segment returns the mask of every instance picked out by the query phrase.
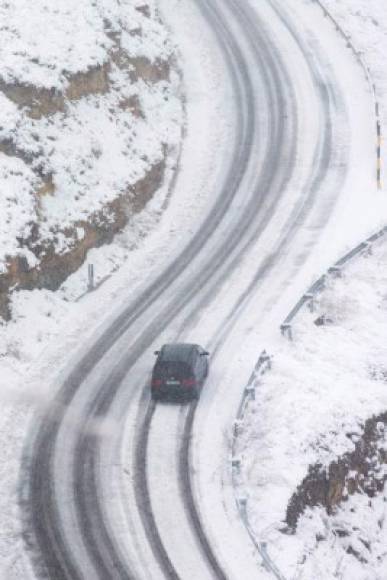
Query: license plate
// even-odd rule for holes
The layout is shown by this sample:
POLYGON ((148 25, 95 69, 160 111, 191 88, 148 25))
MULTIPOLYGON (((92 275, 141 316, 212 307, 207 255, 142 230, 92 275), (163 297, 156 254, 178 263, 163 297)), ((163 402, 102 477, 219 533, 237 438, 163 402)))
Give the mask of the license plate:
POLYGON ((180 385, 180 381, 176 380, 167 380, 166 383, 168 385, 172 385, 172 386, 176 385, 180 385))

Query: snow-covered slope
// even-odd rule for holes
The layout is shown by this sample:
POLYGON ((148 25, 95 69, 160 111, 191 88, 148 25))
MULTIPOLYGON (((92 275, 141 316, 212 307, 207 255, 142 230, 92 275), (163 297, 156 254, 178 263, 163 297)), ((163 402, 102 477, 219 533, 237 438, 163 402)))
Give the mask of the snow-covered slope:
MULTIPOLYGON (((0 4, 0 214, 7 217, 0 230, 0 269, 3 295, 10 287, 32 288, 41 286, 56 289, 65 278, 81 264, 89 248, 108 242, 126 223, 131 215, 141 210, 165 179, 168 168, 175 163, 181 137, 182 107, 179 91, 180 79, 174 64, 174 48, 166 28, 159 19, 154 2, 88 0, 52 3, 42 0, 33 3, 21 0, 10 3, 3 0, 0 4), (67 260, 55 264, 55 256, 71 252, 67 260)), ((4 295, 0 305, 6 311, 4 295)))
MULTIPOLYGON (((344 506, 331 522, 324 508, 312 512, 309 508, 298 521, 296 536, 283 533, 288 507, 292 496, 307 476, 310 467, 317 466, 324 472, 334 462, 353 452, 364 431, 366 420, 386 412, 387 407, 385 346, 386 342, 387 308, 386 303, 387 281, 386 276, 387 248, 384 242, 372 256, 361 257, 344 271, 342 278, 331 279, 327 288, 321 295, 312 314, 305 308, 294 325, 293 343, 282 339, 275 349, 273 370, 265 375, 257 390, 256 401, 251 405, 245 427, 239 439, 239 450, 243 467, 240 484, 247 493, 251 520, 258 537, 271 543, 272 553, 283 572, 292 578, 297 570, 300 578, 333 579, 336 568, 340 570, 340 578, 350 578, 356 570, 357 578, 380 578, 374 566, 382 552, 381 545, 372 545, 379 529, 378 540, 381 544, 386 532, 384 524, 378 525, 384 498, 366 501, 354 494, 349 503, 342 504, 344 470, 340 481, 332 481, 326 488, 326 507, 344 506), (352 528, 371 545, 366 559, 363 550, 360 558, 347 550, 351 543, 352 528), (328 322, 325 326, 316 325, 324 314, 328 322), (346 523, 340 536, 340 521, 346 523), (346 563, 338 564, 343 557, 346 563)), ((310 487, 298 502, 313 506, 310 487)), ((373 457, 358 457, 355 463, 358 467, 373 457)), ((381 465, 376 477, 383 479, 387 465, 381 465)), ((380 574, 386 563, 385 554, 380 564, 380 574)), ((317 476, 312 487, 317 488, 317 476)))

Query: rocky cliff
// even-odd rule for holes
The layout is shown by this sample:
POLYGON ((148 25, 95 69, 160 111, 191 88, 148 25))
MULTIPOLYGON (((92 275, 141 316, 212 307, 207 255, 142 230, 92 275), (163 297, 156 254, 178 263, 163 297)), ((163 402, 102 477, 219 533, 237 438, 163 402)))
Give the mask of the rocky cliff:
MULTIPOLYGON (((85 30, 99 46, 99 50, 91 43, 80 57, 77 71, 77 34, 71 35, 71 24, 76 29, 83 13, 72 13, 64 0, 58 3, 61 18, 51 17, 44 0, 39 0, 34 9, 34 27, 54 26, 48 34, 57 34, 63 50, 53 65, 39 41, 31 41, 31 29, 22 26, 13 37, 5 24, 1 27, 9 44, 4 52, 7 66, 0 66, 0 161, 0 207, 4 216, 0 238, 0 317, 11 317, 10 295, 18 289, 46 288, 54 290, 83 263, 89 249, 108 243, 129 223, 132 215, 141 211, 163 182, 170 152, 178 147, 181 136, 181 112, 178 92, 179 80, 172 47, 153 2, 128 1, 124 6, 113 0, 109 13, 103 3, 85 0, 75 5, 87 11, 85 30), (21 63, 18 51, 25 37, 25 53, 21 63), (67 23, 69 31, 63 38, 59 37, 67 23), (19 66, 10 73, 10 66, 16 59, 19 66)), ((0 0, 0 11, 18 24, 29 10, 28 4, 21 0, 10 6, 0 0)))

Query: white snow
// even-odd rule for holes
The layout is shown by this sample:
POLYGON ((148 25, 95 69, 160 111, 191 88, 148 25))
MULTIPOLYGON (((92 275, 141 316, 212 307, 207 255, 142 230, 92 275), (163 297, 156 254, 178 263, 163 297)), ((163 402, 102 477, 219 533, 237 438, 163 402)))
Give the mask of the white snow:
POLYGON ((294 339, 292 343, 282 339, 273 346, 274 368, 260 380, 256 393, 256 401, 250 405, 238 443, 238 455, 242 460, 242 473, 239 484, 248 495, 249 518, 257 538, 269 542, 273 559, 289 577, 325 579, 340 571, 340 578, 381 579, 385 554, 383 546, 386 532, 384 526, 378 524, 380 513, 387 515, 387 505, 382 497, 368 502, 368 498, 353 496, 331 521, 321 509, 310 510, 301 520, 295 537, 281 533, 289 499, 306 475, 310 465, 320 464, 326 466, 345 453, 355 450, 352 434, 361 434, 365 420, 387 410, 387 392, 385 378, 387 367, 385 352, 387 320, 387 249, 385 241, 374 250, 374 255, 360 257, 345 269, 342 278, 331 278, 326 290, 319 296, 316 310, 311 314, 307 308, 302 310, 293 326, 294 339), (342 520, 372 545, 364 564, 345 552, 353 537, 341 539, 334 533, 335 525, 342 520), (316 326, 315 321, 324 314, 330 321, 326 326, 316 326), (325 542, 316 541, 316 534, 326 538, 325 542))
MULTIPOLYGON (((376 86, 377 97, 380 105, 383 124, 383 134, 387 135, 387 73, 385 63, 385 58, 387 47, 387 13, 385 3, 381 0, 324 0, 324 4, 330 11, 346 33, 350 36, 356 48, 362 52, 365 60, 371 71, 373 80, 376 86)), ((387 152, 384 141, 382 148, 383 168, 387 170, 387 152)))
MULTIPOLYGON (((4 204, 1 214, 0 237, 0 256, 14 255, 17 244, 17 239, 28 237, 31 227, 31 219, 36 218, 37 212, 37 203, 34 194, 34 188, 37 183, 37 179, 33 172, 19 159, 5 156, 0 166, 1 198, 4 204)), ((18 248, 19 255, 23 253, 32 267, 34 264, 34 255, 26 249, 22 250, 18 248)), ((0 260, 0 272, 6 265, 0 260)))
MULTIPOLYGON (((21 195, 18 204, 22 206, 25 221, 39 224, 39 241, 51 240, 58 251, 64 251, 74 243, 74 235, 57 234, 75 223, 90 218, 144 177, 154 165, 169 157, 176 158, 180 143, 183 115, 180 91, 180 77, 172 67, 168 78, 153 83, 134 78, 134 59, 140 57, 161 68, 171 59, 174 49, 167 30, 159 20, 153 0, 144 5, 136 0, 106 2, 102 0, 60 1, 53 6, 45 0, 33 3, 23 0, 10 3, 3 0, 0 4, 0 78, 5 93, 0 92, 0 145, 12 143, 12 152, 0 153, 0 188, 18 192, 17 184, 8 178, 9 155, 19 158, 19 175, 24 189, 31 185, 31 171, 36 175, 27 200, 21 195), (38 117, 29 115, 25 107, 17 107, 8 91, 7 85, 22 94, 25 86, 52 90, 51 97, 63 98, 75 74, 93 71, 106 64, 106 71, 101 70, 100 87, 77 99, 64 99, 64 106, 38 117), (52 178, 53 190, 43 195, 37 193, 42 184, 41 175, 52 178), (126 65, 115 64, 114 59, 118 53, 121 59, 133 59, 126 65)), ((0 230, 0 264, 10 255, 23 254, 21 238, 28 237, 27 232, 8 228, 0 230)), ((3 193, 0 197, 0 214, 8 213, 15 222, 18 211, 3 193)), ((44 98, 37 91, 34 99, 44 98)))
POLYGON ((113 1, 101 0, 94 2, 87 0, 60 0, 53 4, 47 0, 38 0, 32 3, 27 0, 16 0, 9 2, 3 0, 0 4, 0 78, 9 83, 19 83, 49 88, 64 88, 67 84, 67 75, 87 70, 108 61, 113 42, 107 33, 106 23, 110 31, 123 33, 123 47, 128 54, 146 56, 152 60, 168 57, 171 53, 171 46, 166 29, 155 18, 155 5, 153 0, 145 2, 134 0, 113 1), (148 7, 150 18, 140 10, 142 6, 148 7))
POLYGON ((298 527, 299 533, 304 539, 304 550, 307 554, 305 564, 299 567, 297 578, 301 580, 312 578, 337 578, 361 580, 383 580, 385 575, 387 552, 387 537, 386 514, 387 495, 385 491, 373 498, 362 495, 351 496, 339 511, 329 518, 322 508, 307 511, 300 521, 298 527), (353 555, 354 551, 359 555, 356 559, 353 555))

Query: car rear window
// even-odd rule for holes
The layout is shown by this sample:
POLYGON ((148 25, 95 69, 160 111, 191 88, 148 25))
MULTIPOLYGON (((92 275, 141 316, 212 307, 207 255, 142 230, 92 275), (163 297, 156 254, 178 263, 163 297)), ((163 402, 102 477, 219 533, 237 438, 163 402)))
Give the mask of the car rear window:
POLYGON ((157 364, 155 370, 155 374, 162 378, 170 377, 172 376, 178 378, 182 378, 186 377, 190 375, 190 369, 188 365, 184 363, 172 361, 162 361, 157 364))

